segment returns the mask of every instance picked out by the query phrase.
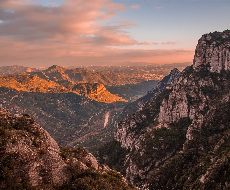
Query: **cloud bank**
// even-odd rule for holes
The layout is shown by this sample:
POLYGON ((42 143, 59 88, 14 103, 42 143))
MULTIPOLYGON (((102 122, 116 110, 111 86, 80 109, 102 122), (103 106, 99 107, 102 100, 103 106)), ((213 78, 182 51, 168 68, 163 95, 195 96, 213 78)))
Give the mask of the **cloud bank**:
MULTIPOLYGON (((45 6, 41 4, 35 3, 31 0, 1 0, 0 5, 0 65, 15 64, 41 64, 43 67, 46 63, 50 65, 57 62, 64 65, 69 64, 82 64, 97 61, 107 61, 113 59, 117 61, 149 61, 154 62, 154 58, 167 54, 168 55, 180 54, 187 55, 188 51, 164 50, 155 50, 151 51, 139 49, 140 50, 125 50, 112 47, 121 47, 129 45, 157 45, 158 43, 152 43, 147 41, 139 42, 131 37, 128 29, 135 26, 135 24, 126 20, 110 24, 104 25, 99 21, 109 21, 119 13, 130 9, 123 4, 119 4, 115 3, 111 0, 65 0, 58 6, 45 6)), ((137 4, 130 7, 133 9, 138 9, 141 7, 137 4)), ((169 41, 161 44, 175 44, 176 42, 169 41)))

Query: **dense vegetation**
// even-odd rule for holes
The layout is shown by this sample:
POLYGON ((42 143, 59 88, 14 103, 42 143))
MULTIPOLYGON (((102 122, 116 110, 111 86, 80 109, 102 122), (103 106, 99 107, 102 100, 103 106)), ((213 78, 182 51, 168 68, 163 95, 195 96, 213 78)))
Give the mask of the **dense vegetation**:
MULTIPOLYGON (((86 190, 99 190, 103 189, 108 190, 112 189, 123 190, 128 190, 135 189, 133 185, 129 184, 128 183, 128 187, 122 180, 123 180, 123 176, 119 173, 114 170, 110 170, 110 169, 106 172, 102 169, 97 170, 91 167, 90 168, 90 163, 86 163, 87 168, 89 169, 84 169, 80 163, 81 162, 73 162, 73 159, 76 158, 80 161, 90 153, 85 149, 80 147, 76 148, 74 148, 60 147, 61 153, 61 155, 65 161, 69 161, 67 169, 70 171, 71 175, 71 180, 68 184, 64 184, 63 186, 58 188, 58 189, 79 190, 79 189, 86 190)), ((103 166, 100 168, 102 168, 107 166, 103 166)))
POLYGON ((127 186, 122 180, 123 176, 119 173, 118 174, 115 170, 111 170, 107 172, 107 173, 102 170, 97 170, 90 168, 86 170, 83 170, 80 165, 76 163, 76 164, 68 166, 68 170, 72 172, 71 173, 72 178, 70 183, 66 184, 61 187, 60 187, 56 189, 71 190, 80 190, 78 189, 85 190, 115 190, 113 189, 120 190, 127 190, 136 189, 130 184, 127 186))
POLYGON ((100 163, 101 163, 105 164, 114 169, 117 171, 121 172, 124 176, 125 175, 125 171, 124 164, 126 155, 130 152, 126 149, 121 147, 121 143, 117 141, 113 140, 113 141, 108 142, 103 145, 98 149, 98 153, 96 155, 100 163))

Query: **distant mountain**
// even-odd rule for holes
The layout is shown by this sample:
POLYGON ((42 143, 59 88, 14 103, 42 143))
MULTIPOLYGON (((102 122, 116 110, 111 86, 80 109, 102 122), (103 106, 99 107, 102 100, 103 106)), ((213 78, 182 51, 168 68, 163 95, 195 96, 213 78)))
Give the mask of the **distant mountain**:
POLYGON ((132 185, 127 183, 123 176, 119 173, 105 165, 99 165, 94 156, 85 149, 81 148, 67 148, 59 147, 52 137, 42 128, 27 114, 21 115, 13 115, 0 107, 0 149, 1 153, 0 162, 0 189, 83 189, 123 189, 132 190, 137 189, 132 185))
MULTIPOLYGON (((81 96, 87 97, 96 101, 108 103, 112 103, 118 101, 128 101, 124 99, 112 94, 109 92, 107 90, 102 84, 95 84, 87 83, 75 84, 74 82, 71 84, 63 84, 65 83, 60 84, 55 81, 50 80, 49 78, 45 78, 43 77, 41 78, 37 75, 23 74, 19 74, 21 75, 14 75, 0 76, 0 86, 10 88, 12 88, 18 91, 34 92, 53 93, 69 93, 67 92, 75 93, 81 96)), ((62 77, 64 82, 66 78, 62 77)))
POLYGON ((77 84, 72 87, 72 91, 82 96, 84 96, 96 101, 108 103, 112 103, 118 101, 123 101, 128 102, 128 101, 115 95, 110 93, 104 86, 104 85, 97 83, 79 83, 81 84, 77 84))
POLYGON ((19 74, 28 72, 35 72, 39 70, 35 68, 33 68, 27 67, 15 65, 11 66, 4 66, 0 67, 0 75, 4 75, 19 74))
POLYGON ((196 48, 193 65, 185 69, 176 80, 171 87, 166 89, 152 98, 143 105, 141 109, 130 115, 123 121, 118 124, 118 128, 115 134, 115 140, 104 145, 99 151, 99 157, 112 167, 117 168, 126 175, 126 179, 132 182, 141 188, 158 189, 230 189, 229 169, 230 165, 230 138, 229 134, 230 128, 230 64, 230 30, 222 32, 216 32, 203 35, 196 48), (112 148, 112 152, 106 151, 112 148), (111 159, 115 157, 117 161, 111 159))
POLYGON ((37 72, 33 72, 29 73, 32 75, 36 75, 45 77, 50 80, 54 81, 60 84, 85 83, 98 83, 109 86, 115 85, 134 84, 143 81, 143 79, 131 78, 130 76, 124 75, 117 73, 102 71, 97 72, 95 71, 89 70, 85 68, 66 69, 66 68, 54 65, 39 73, 37 72))
MULTIPOLYGON (((71 146, 84 146, 93 151, 100 145, 112 139, 116 123, 116 119, 126 104, 126 100, 110 93, 102 84, 94 83, 82 83, 74 81, 72 76, 64 73, 65 69, 57 66, 52 66, 44 72, 33 72, 29 74, 25 74, 0 76, 0 103, 5 108, 19 114, 28 113, 43 127, 44 127, 59 144, 71 146)), ((139 85, 141 87, 139 93, 143 93, 141 89, 147 89, 147 86, 153 88, 156 82, 145 82, 137 85, 137 91, 139 85)), ((76 71, 75 76, 76 78, 77 76, 76 71)), ((132 88, 135 88, 133 84, 132 88)))

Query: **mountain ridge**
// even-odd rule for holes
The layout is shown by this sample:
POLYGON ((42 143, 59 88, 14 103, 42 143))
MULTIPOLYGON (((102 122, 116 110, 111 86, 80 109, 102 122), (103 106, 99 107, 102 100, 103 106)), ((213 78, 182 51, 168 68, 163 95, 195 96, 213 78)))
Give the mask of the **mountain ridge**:
POLYGON ((40 78, 38 75, 22 74, 18 75, 16 75, 0 76, 0 86, 10 88, 12 88, 18 91, 36 92, 51 93, 75 93, 81 96, 84 96, 99 102, 112 103, 118 101, 128 101, 124 99, 112 94, 109 92, 107 90, 102 84, 96 84, 98 83, 93 84, 87 83, 74 84, 70 85, 59 84, 49 79, 40 78), (79 89, 85 89, 84 91, 79 89), (91 88, 94 87, 94 89, 91 88))
MULTIPOLYGON (((114 137, 117 142, 116 146, 122 156, 120 159, 123 160, 121 167, 127 179, 139 187, 144 189, 147 187, 150 189, 229 189, 230 180, 228 176, 229 171, 227 169, 230 164, 229 139, 230 119, 227 113, 229 113, 229 104, 230 74, 228 68, 224 67, 219 67, 222 59, 216 59, 216 50, 223 46, 220 40, 216 41, 217 47, 213 49, 213 52, 207 52, 202 57, 210 56, 210 58, 205 60, 200 64, 197 64, 197 55, 203 45, 204 36, 199 41, 195 53, 194 62, 192 66, 186 68, 176 80, 172 87, 164 90, 155 97, 149 100, 141 109, 130 115, 123 121, 120 122, 114 137)), ((227 44, 225 36, 230 34, 230 31, 226 31, 217 34, 227 44)), ((104 153, 101 149, 101 157, 110 157, 108 152, 104 153)), ((215 43, 215 38, 211 43, 215 43)), ((211 36, 216 34, 208 34, 211 36)))

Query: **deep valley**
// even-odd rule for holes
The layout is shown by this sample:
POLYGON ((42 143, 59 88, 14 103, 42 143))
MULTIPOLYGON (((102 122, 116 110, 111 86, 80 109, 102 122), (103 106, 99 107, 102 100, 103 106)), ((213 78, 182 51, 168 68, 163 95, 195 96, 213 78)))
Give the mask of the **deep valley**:
POLYGON ((230 84, 230 30, 205 34, 199 39, 195 52, 193 63, 185 68, 181 69, 174 68, 170 65, 161 68, 157 66, 113 67, 66 68, 54 65, 44 70, 14 66, 1 68, 0 85, 0 150, 1 154, 0 163, 0 189, 7 189, 127 189, 152 189, 183 189, 226 190, 230 188, 230 84), (15 179, 12 185, 11 179, 15 179))

